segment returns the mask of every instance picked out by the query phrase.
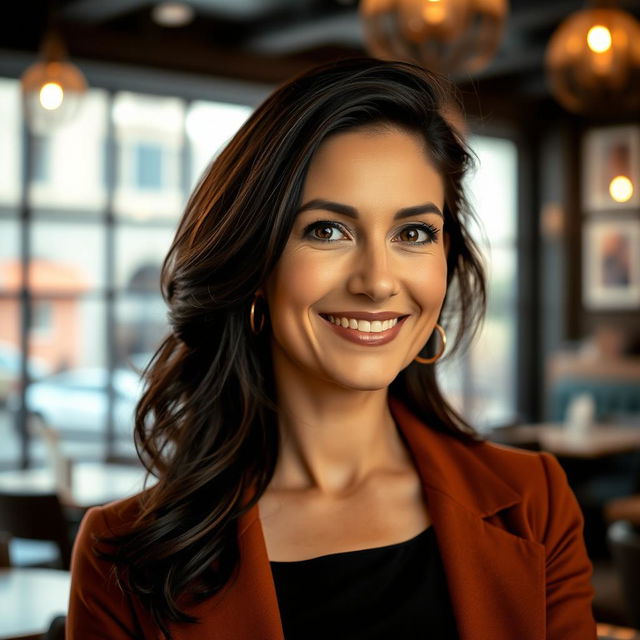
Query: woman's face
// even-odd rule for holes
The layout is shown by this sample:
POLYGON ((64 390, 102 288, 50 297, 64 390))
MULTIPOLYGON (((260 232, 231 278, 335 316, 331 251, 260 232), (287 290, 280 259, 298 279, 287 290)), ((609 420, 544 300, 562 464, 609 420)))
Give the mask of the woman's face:
POLYGON ((362 129, 334 135, 324 142, 312 160, 303 188, 302 203, 283 254, 264 287, 272 326, 272 349, 276 371, 282 374, 318 378, 345 388, 372 390, 387 387, 402 369, 409 365, 427 341, 438 318, 446 290, 447 267, 443 220, 444 186, 419 137, 396 129, 370 131, 362 129))

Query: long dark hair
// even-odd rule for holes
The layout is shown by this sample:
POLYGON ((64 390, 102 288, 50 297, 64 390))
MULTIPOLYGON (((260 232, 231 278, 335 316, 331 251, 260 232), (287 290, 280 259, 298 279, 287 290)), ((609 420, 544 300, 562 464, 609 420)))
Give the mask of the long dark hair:
MULTIPOLYGON (((448 96, 435 76, 411 64, 356 58, 319 66, 280 87, 254 112, 204 174, 190 198, 162 268, 162 292, 169 309, 170 331, 145 371, 146 389, 136 409, 135 436, 139 457, 159 482, 140 496, 139 516, 128 532, 109 540, 111 552, 101 552, 114 563, 121 586, 142 601, 167 637, 169 622, 195 622, 180 606, 179 596, 188 595, 197 600, 208 598, 224 586, 239 563, 236 526, 239 516, 256 504, 271 480, 278 454, 278 425, 267 327, 258 337, 250 331, 249 311, 252 298, 277 263, 292 227, 310 160, 327 136, 362 126, 396 126, 421 136, 445 183, 444 228, 448 238, 448 291, 441 317, 455 316, 454 349, 477 328, 485 308, 485 280, 477 249, 468 234, 470 212, 461 183, 472 159, 459 135, 443 115, 448 96), (255 488, 251 501, 243 498, 255 488)), ((410 365, 397 376, 389 390, 430 427, 473 442, 475 433, 447 402, 438 388, 433 366, 410 365)))

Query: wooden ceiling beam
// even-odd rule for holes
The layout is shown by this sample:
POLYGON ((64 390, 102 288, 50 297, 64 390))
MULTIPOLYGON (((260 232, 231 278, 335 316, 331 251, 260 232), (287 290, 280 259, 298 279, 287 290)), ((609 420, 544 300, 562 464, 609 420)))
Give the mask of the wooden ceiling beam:
POLYGON ((69 20, 86 23, 100 23, 109 21, 125 14, 133 12, 153 3, 148 0, 74 0, 65 4, 61 10, 62 17, 69 20))
POLYGON ((278 83, 315 64, 342 57, 362 55, 362 50, 326 46, 297 54, 283 55, 270 55, 251 53, 244 50, 220 46, 215 43, 191 38, 186 33, 184 37, 172 36, 169 47, 161 35, 147 34, 143 37, 123 32, 116 34, 85 26, 66 25, 65 34, 70 53, 74 57, 167 70, 234 78, 270 84, 278 83))

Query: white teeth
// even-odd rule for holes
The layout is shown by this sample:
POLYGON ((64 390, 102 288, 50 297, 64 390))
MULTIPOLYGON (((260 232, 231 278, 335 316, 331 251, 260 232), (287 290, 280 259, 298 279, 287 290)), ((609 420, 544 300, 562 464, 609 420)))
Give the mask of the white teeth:
POLYGON ((398 318, 382 321, 377 321, 359 320, 351 318, 340 317, 336 317, 329 315, 329 320, 336 325, 357 330, 363 332, 382 332, 395 326, 398 322, 398 318))

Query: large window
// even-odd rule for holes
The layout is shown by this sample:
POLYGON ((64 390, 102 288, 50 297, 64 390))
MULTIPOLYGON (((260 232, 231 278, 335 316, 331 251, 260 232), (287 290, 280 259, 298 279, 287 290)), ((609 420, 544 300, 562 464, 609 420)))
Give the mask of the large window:
POLYGON ((440 366, 439 371, 444 388, 456 407, 480 430, 512 421, 516 414, 517 354, 517 289, 517 150, 514 143, 506 139, 481 136, 474 136, 468 141, 478 158, 478 170, 469 177, 467 185, 471 203, 477 215, 479 226, 473 229, 473 235, 481 250, 487 267, 488 285, 488 310, 483 327, 469 351, 450 361, 445 360, 440 366))
MULTIPOLYGON (((64 453, 72 457, 132 456, 133 410, 140 392, 137 372, 143 367, 167 331, 166 310, 159 288, 160 269, 188 194, 200 173, 251 112, 249 106, 202 101, 189 103, 178 98, 91 89, 76 119, 53 135, 32 138, 30 176, 20 175, 24 154, 18 81, 0 78, 0 239, 0 439, 0 467, 20 464, 21 444, 17 426, 21 397, 30 416, 36 416, 59 432, 64 453), (22 368, 26 367, 28 375, 23 381, 22 368)), ((33 437, 27 454, 34 461, 44 456, 42 444, 33 437)))

